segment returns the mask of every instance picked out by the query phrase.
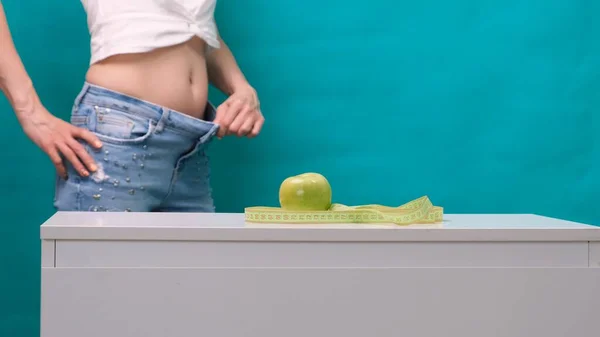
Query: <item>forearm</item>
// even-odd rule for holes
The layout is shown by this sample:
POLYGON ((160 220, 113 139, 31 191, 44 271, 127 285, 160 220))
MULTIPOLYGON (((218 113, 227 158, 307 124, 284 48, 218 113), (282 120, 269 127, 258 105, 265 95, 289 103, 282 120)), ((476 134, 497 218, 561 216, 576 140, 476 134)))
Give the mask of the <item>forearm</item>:
POLYGON ((221 48, 212 51, 207 58, 207 66, 209 79, 211 83, 225 94, 230 95, 235 91, 237 87, 248 85, 248 83, 231 51, 225 42, 219 37, 221 48))
POLYGON ((38 96, 19 56, 16 50, 11 36, 6 17, 1 0, 0 3, 0 90, 5 94, 16 113, 19 120, 26 119, 36 110, 36 106, 40 104, 38 96))

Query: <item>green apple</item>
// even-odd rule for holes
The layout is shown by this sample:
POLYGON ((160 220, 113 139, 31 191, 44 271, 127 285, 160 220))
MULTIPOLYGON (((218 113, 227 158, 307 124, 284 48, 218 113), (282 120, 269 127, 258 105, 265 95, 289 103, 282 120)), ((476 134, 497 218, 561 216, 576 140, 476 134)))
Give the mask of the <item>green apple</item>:
POLYGON ((316 173, 305 173, 295 176, 289 177, 282 182, 279 192, 279 199, 281 207, 286 210, 301 211, 322 211, 327 210, 331 207, 332 201, 332 192, 330 184, 323 175, 316 173))

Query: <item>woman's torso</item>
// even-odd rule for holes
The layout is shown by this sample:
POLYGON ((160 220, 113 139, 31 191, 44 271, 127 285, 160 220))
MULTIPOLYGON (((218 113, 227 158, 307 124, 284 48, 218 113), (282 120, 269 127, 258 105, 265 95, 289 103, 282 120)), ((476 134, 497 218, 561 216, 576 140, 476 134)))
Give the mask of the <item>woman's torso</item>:
POLYGON ((213 18, 215 0, 82 0, 88 16, 88 25, 90 29, 92 54, 91 64, 86 76, 87 82, 113 90, 202 119, 207 100, 208 82, 206 63, 206 54, 208 49, 218 47, 216 28, 213 18))

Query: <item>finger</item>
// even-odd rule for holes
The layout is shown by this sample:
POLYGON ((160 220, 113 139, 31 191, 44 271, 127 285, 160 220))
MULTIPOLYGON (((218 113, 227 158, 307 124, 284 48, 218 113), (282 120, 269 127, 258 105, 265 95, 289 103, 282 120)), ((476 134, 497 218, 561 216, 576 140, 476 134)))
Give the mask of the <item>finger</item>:
POLYGON ((70 148, 85 165, 87 169, 93 172, 97 171, 97 166, 94 160, 81 144, 74 139, 67 140, 67 144, 70 148))
POLYGON ((220 138, 231 133, 230 128, 231 124, 240 112, 243 107, 243 102, 239 100, 233 100, 227 105, 226 110, 225 109, 221 118, 220 123, 221 128, 219 131, 220 138))
MULTIPOLYGON (((246 105, 246 106, 242 107, 242 109, 231 124, 229 128, 229 133, 231 134, 235 134, 239 136, 242 136, 239 134, 243 131, 242 128, 246 121, 250 119, 251 121, 251 114, 250 116, 251 109, 250 107, 246 105)), ((246 130, 246 134, 249 131, 251 130, 246 130)))
POLYGON ((72 132, 73 136, 74 136, 83 140, 92 146, 96 148, 101 148, 103 144, 102 143, 97 137, 96 135, 88 130, 81 128, 73 127, 73 131, 72 132))
POLYGON ((251 132, 256 121, 254 118, 247 118, 244 122, 244 123, 240 129, 237 134, 240 138, 241 137, 248 135, 251 132))
POLYGON ((249 138, 253 138, 257 136, 260 132, 264 123, 265 120, 263 116, 261 116, 258 120, 254 125, 254 126, 248 135, 249 138))
POLYGON ((219 125, 219 130, 218 128, 217 136, 218 138, 222 138, 227 132, 227 127, 222 124, 222 120, 224 116, 227 112, 229 106, 229 102, 225 102, 216 108, 216 115, 214 121, 215 124, 219 125))
POLYGON ((59 153, 55 147, 51 147, 46 151, 50 158, 57 171, 57 174, 63 178, 63 179, 67 179, 67 173, 61 157, 59 153))
POLYGON ((244 103, 240 100, 236 100, 230 103, 226 113, 223 118, 222 123, 228 127, 226 128, 230 128, 231 123, 233 122, 236 117, 240 114, 244 107, 244 103))
POLYGON ((224 101, 223 103, 216 108, 215 115, 213 122, 217 124, 220 124, 222 118, 228 107, 230 102, 228 101, 224 101))
POLYGON ((58 146, 59 151, 60 151, 65 158, 70 162, 75 170, 83 176, 89 176, 89 172, 88 172, 80 161, 79 159, 71 149, 66 143, 59 143, 58 146))

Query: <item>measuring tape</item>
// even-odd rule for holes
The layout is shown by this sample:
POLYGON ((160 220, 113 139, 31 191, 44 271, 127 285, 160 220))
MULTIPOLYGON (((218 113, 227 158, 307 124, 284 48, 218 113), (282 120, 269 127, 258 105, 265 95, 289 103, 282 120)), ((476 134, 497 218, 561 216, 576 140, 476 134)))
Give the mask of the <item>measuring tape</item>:
POLYGON ((440 223, 443 219, 443 208, 438 206, 433 205, 427 196, 423 196, 398 207, 392 207, 377 205, 348 206, 340 204, 333 204, 328 211, 289 211, 276 207, 249 207, 245 208, 245 218, 247 222, 262 223, 286 223, 309 224, 342 223, 384 223, 400 225, 423 224, 440 223))

